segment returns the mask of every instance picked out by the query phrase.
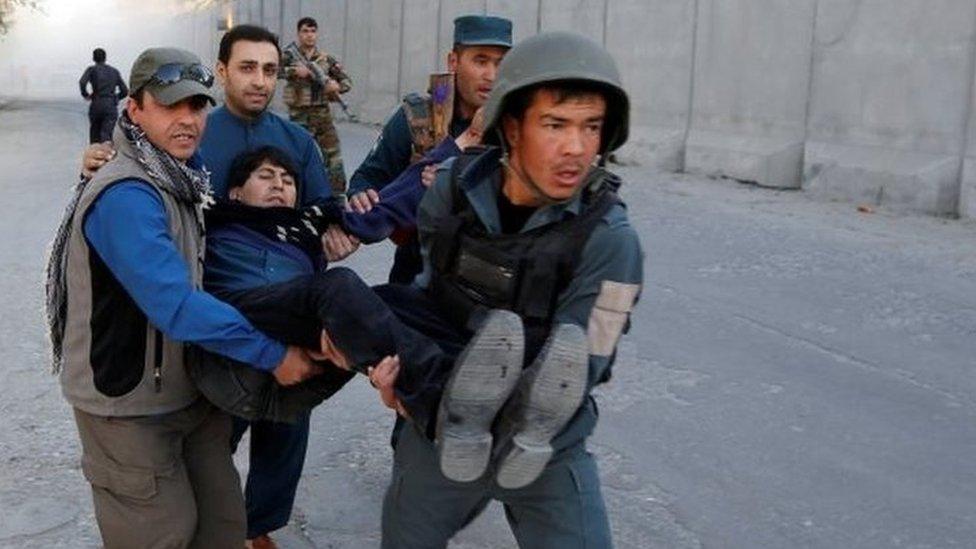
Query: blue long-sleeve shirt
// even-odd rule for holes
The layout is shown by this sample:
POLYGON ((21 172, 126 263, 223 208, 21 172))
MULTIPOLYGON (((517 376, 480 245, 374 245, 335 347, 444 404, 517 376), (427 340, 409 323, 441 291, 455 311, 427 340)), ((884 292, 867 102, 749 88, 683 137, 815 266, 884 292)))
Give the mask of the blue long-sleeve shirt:
POLYGON ((319 147, 307 130, 269 111, 265 111, 252 121, 240 118, 231 113, 224 105, 213 110, 208 116, 199 151, 204 164, 211 173, 211 185, 216 196, 227 198, 227 179, 233 159, 243 153, 265 146, 274 146, 288 154, 300 172, 301 183, 299 201, 300 205, 309 205, 334 198, 319 147))
POLYGON ((296 246, 273 239, 241 224, 233 223, 208 228, 204 276, 204 288, 216 296, 287 281, 297 277, 325 269, 324 260, 317 264, 296 246))
POLYGON ((265 370, 272 370, 283 360, 286 350, 284 346, 259 332, 234 308, 203 291, 193 288, 188 268, 170 235, 167 213, 159 193, 147 183, 137 180, 126 180, 109 187, 93 204, 87 213, 83 226, 86 239, 148 319, 171 339, 197 344, 206 349, 265 370))

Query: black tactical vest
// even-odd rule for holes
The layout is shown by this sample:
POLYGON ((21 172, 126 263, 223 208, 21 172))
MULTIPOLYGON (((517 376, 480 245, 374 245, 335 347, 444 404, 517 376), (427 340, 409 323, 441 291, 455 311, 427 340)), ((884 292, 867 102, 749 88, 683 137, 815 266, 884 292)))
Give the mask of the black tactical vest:
POLYGON ((620 186, 617 176, 600 169, 584 192, 581 213, 558 222, 515 234, 488 234, 459 186, 458 177, 472 161, 485 152, 485 148, 471 148, 455 160, 450 174, 453 203, 451 215, 436 220, 430 251, 432 269, 431 293, 454 323, 472 330, 488 309, 497 308, 512 310, 522 317, 526 333, 526 362, 531 361, 548 336, 554 317, 558 297, 567 287, 572 279, 584 247, 595 226, 619 199, 615 191, 620 186))

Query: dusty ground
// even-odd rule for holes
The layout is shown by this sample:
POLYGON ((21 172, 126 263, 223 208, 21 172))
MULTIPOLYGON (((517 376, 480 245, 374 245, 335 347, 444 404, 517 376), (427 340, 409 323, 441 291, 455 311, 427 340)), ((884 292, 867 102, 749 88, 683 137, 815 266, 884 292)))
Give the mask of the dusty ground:
MULTIPOLYGON (((971 547, 976 531, 976 224, 936 218, 857 213, 851 205, 817 203, 798 192, 775 192, 736 184, 627 167, 619 170, 627 182, 622 192, 646 249, 646 287, 629 336, 622 343, 614 380, 600 390, 601 422, 590 446, 598 459, 617 547, 971 547)), ((78 442, 69 410, 48 370, 42 311, 42 269, 46 248, 74 180, 88 125, 81 104, 13 103, 0 112, 0 239, 0 353, 7 357, 0 373, 0 414, 6 421, 0 440, 0 547, 93 547, 98 545, 88 489, 78 469, 78 442)), ((292 524, 276 536, 284 547, 377 547, 380 503, 391 465, 388 432, 392 419, 365 384, 355 383, 315 412, 308 459, 292 524)), ((451 544, 457 548, 514 547, 500 508, 493 506, 451 544)), ((382 245, 359 252, 349 263, 372 282, 382 282, 391 257, 390 247, 382 245)), ((347 168, 357 166, 376 133, 372 127, 341 126, 347 168)))

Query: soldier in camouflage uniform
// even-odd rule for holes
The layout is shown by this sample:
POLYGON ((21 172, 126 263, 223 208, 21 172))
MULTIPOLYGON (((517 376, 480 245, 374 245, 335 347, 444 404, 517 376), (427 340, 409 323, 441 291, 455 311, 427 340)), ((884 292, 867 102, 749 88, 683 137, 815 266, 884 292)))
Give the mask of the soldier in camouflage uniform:
POLYGON ((282 68, 283 76, 287 81, 284 93, 284 101, 288 107, 291 120, 306 128, 316 139, 325 158, 331 187, 338 194, 344 194, 346 189, 346 179, 341 155, 339 139, 334 124, 329 101, 341 101, 339 96, 349 91, 353 84, 336 57, 316 48, 318 23, 312 18, 304 17, 297 22, 298 40, 283 50, 282 68))

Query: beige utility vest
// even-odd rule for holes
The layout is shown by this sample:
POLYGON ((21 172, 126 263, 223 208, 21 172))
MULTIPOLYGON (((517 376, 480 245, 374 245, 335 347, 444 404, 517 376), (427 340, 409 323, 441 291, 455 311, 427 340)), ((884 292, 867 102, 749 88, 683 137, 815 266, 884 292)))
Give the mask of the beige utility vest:
POLYGON ((86 213, 105 189, 123 180, 137 179, 151 185, 162 198, 169 222, 169 233, 178 251, 187 264, 194 289, 202 288, 204 248, 204 230, 201 206, 180 200, 160 185, 136 160, 133 148, 117 126, 113 138, 118 155, 103 167, 87 185, 80 198, 72 224, 67 249, 67 307, 62 371, 60 377, 63 394, 70 404, 88 413, 104 416, 129 416, 159 414, 179 410, 189 405, 200 396, 187 374, 184 344, 169 339, 146 318, 87 242, 83 229, 86 213))

